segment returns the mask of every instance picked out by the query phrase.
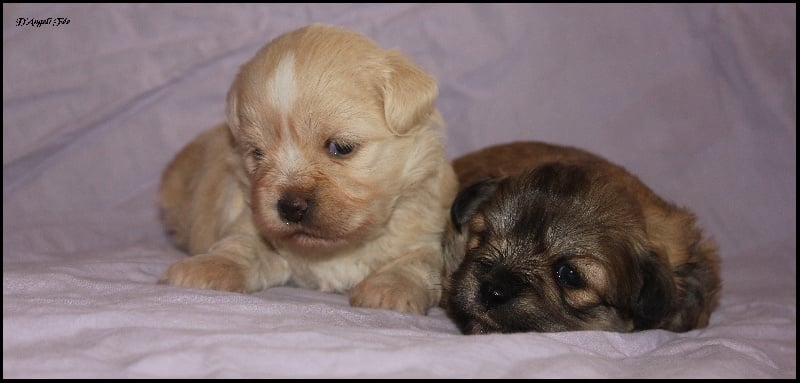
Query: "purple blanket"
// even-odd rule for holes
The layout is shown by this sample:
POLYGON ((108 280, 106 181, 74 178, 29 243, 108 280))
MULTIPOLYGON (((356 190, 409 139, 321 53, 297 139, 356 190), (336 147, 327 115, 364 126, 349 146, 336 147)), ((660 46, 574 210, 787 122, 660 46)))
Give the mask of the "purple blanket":
POLYGON ((3 4, 3 378, 769 378, 796 378, 796 5, 698 4, 567 4, 213 4, 3 4), (439 79, 438 106, 447 124, 446 143, 450 158, 488 145, 517 140, 538 140, 587 148, 625 166, 664 197, 694 210, 702 226, 720 245, 724 284, 720 305, 706 328, 678 334, 659 330, 622 334, 595 331, 462 336, 438 307, 425 316, 350 307, 345 296, 281 286, 250 295, 156 285, 156 278, 172 263, 186 256, 169 243, 157 216, 156 187, 166 162, 197 133, 224 119, 224 96, 239 66, 269 40, 286 31, 314 22, 336 24, 361 31, 385 47, 397 47, 439 79))

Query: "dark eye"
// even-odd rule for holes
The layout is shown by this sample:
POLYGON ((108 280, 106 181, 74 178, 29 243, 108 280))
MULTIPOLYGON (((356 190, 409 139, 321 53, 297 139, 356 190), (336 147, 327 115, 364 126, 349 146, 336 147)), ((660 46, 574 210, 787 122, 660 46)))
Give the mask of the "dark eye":
POLYGON ((252 157, 258 160, 263 159, 264 155, 264 152, 260 149, 259 149, 255 148, 257 149, 252 149, 250 153, 252 157))
POLYGON ((575 289, 583 287, 583 281, 580 275, 576 269, 572 266, 568 264, 563 264, 559 266, 556 272, 556 277, 559 283, 565 288, 571 289, 575 289))
POLYGON ((352 144, 337 142, 329 139, 326 143, 326 147, 330 155, 335 156, 342 156, 346 155, 350 153, 354 150, 355 146, 352 144))

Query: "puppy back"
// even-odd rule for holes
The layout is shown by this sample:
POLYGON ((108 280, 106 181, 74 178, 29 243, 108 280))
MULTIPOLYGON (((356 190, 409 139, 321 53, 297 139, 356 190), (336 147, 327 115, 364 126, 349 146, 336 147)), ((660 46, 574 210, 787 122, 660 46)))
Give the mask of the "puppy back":
POLYGON ((503 177, 519 173, 527 169, 531 169, 546 162, 568 162, 587 161, 591 162, 604 161, 601 157, 577 148, 549 144, 541 142, 529 141, 525 142, 515 142, 487 147, 457 158, 452 163, 460 184, 460 190, 482 179, 503 177))
POLYGON ((163 222, 167 231, 171 236, 176 246, 193 254, 204 252, 219 236, 219 226, 224 225, 214 215, 219 200, 223 197, 224 191, 222 178, 230 177, 236 173, 231 171, 230 161, 235 153, 234 142, 228 127, 223 123, 202 132, 178 152, 168 164, 162 174, 159 190, 159 205, 163 222))

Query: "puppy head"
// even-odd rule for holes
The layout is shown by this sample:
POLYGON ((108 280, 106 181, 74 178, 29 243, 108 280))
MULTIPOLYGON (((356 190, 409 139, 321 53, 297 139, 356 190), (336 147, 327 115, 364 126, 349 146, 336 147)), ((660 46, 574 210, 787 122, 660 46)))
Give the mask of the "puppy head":
POLYGON ((550 163, 517 175, 481 181, 465 189, 457 197, 451 209, 454 232, 463 237, 463 248, 453 250, 465 253, 463 260, 455 269, 445 287, 447 312, 464 333, 594 330, 625 331, 654 327, 673 310, 677 290, 669 265, 649 247, 645 221, 640 203, 622 184, 604 172, 603 168, 589 164, 573 165, 550 163))
POLYGON ((246 169, 251 190, 251 203, 257 227, 268 239, 289 247, 330 249, 356 243, 370 236, 376 236, 389 217, 393 205, 407 187, 419 181, 420 173, 410 170, 419 158, 441 149, 440 134, 433 130, 439 120, 434 105, 438 90, 434 78, 396 51, 383 49, 362 35, 337 27, 314 24, 280 36, 261 49, 254 58, 243 66, 228 92, 226 113, 228 124, 236 140, 246 169))

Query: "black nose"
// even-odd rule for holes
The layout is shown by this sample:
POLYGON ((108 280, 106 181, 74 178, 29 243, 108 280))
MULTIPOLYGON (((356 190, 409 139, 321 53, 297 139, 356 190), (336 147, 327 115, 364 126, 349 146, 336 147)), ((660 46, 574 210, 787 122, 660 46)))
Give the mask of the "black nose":
POLYGON ((480 290, 480 294, 481 302, 485 308, 490 309, 498 306, 509 301, 513 296, 507 285, 500 284, 490 281, 482 283, 480 290))
POLYGON ((482 304, 486 309, 490 309, 506 303, 517 296, 519 288, 514 276, 503 266, 497 265, 485 277, 481 283, 479 294, 479 298, 482 304))
POLYGON ((281 218, 287 222, 298 223, 302 221, 307 215, 310 204, 309 200, 300 194, 289 193, 280 198, 277 203, 277 209, 281 218))

